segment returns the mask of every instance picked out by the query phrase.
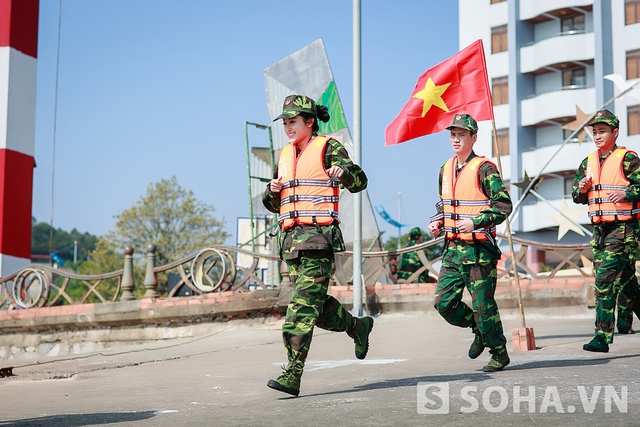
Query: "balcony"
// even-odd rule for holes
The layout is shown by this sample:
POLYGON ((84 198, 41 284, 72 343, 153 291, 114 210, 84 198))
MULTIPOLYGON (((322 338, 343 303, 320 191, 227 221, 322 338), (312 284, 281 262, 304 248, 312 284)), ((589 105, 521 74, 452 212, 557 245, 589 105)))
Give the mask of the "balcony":
POLYGON ((594 38, 594 33, 567 32, 521 48, 521 60, 520 65, 522 74, 533 73, 546 67, 550 67, 556 64, 582 62, 588 62, 593 61, 595 55, 594 38))
POLYGON ((524 1, 520 0, 520 19, 523 21, 540 21, 552 19, 548 17, 551 13, 562 9, 583 8, 590 10, 592 9, 593 0, 528 0, 524 1))
POLYGON ((542 170, 543 174, 546 174, 571 170, 575 171, 578 167, 580 163, 590 152, 594 151, 595 146, 591 140, 587 139, 582 144, 568 143, 560 149, 562 141, 558 141, 558 145, 549 146, 535 150, 522 153, 522 163, 530 176, 538 176, 542 170))
MULTIPOLYGON (((522 110, 521 126, 534 126, 544 122, 558 120, 556 119, 575 116, 576 112, 576 104, 585 112, 594 112, 596 108, 595 103, 595 88, 578 88, 571 90, 560 90, 547 93, 523 100, 521 104, 522 110)), ((567 87, 570 89, 575 87, 567 87)))

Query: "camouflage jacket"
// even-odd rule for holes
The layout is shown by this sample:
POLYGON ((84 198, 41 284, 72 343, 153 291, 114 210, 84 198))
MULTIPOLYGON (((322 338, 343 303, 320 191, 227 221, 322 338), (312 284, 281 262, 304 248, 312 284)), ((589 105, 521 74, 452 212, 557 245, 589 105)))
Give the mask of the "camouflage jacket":
MULTIPOLYGON (((640 159, 634 152, 627 152, 623 160, 623 172, 626 178, 630 181, 629 190, 625 192, 627 201, 632 202, 640 202, 640 159)), ((575 204, 588 204, 588 193, 582 193, 578 187, 580 181, 586 176, 586 172, 588 157, 581 162, 581 163, 575 175, 572 190, 572 198, 575 204)), ((613 147, 612 151, 618 148, 617 145, 613 147)), ((606 157, 600 159, 601 163, 606 157)))
MULTIPOLYGON (((345 250, 344 240, 338 222, 332 224, 319 227, 323 233, 321 235, 315 226, 295 226, 285 231, 280 230, 278 240, 281 258, 285 260, 298 258, 300 250, 330 250, 336 252, 345 250)), ((331 139, 327 142, 324 158, 324 166, 327 170, 332 166, 337 165, 343 169, 344 173, 340 179, 341 183, 340 187, 354 193, 362 191, 366 188, 368 180, 363 170, 350 159, 347 151, 342 144, 335 140, 331 139)), ((263 197, 263 204, 270 212, 279 213, 280 201, 280 193, 272 193, 268 184, 263 197)), ((274 172, 274 178, 277 178, 277 166, 274 172)))
MULTIPOLYGON (((399 279, 408 280, 411 275, 423 266, 423 265, 416 252, 410 252, 402 255, 398 263, 397 272, 397 278, 399 279)), ((416 280, 419 283, 427 283, 429 280, 428 272, 426 269, 425 272, 421 273, 416 280)), ((414 246, 418 243, 415 241, 410 241, 408 247, 414 246)))
MULTIPOLYGON (((504 222, 512 210, 512 203, 498 170, 492 163, 486 162, 478 170, 479 181, 483 192, 492 202, 490 206, 472 219, 475 229, 492 227, 504 222)), ((461 264, 486 264, 500 258, 501 252, 495 244, 489 241, 467 242, 457 239, 446 242, 443 251, 442 265, 455 266, 461 264)), ((440 169, 439 180, 439 194, 442 194, 442 179, 444 166, 440 169)), ((473 151, 466 162, 477 156, 473 151)), ((442 212, 442 207, 439 207, 438 213, 442 212)))

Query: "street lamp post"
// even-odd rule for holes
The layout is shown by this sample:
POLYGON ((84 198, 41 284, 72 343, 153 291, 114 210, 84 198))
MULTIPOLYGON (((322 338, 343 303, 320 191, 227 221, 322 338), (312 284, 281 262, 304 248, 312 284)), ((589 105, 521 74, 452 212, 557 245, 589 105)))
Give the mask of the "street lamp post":
MULTIPOLYGON (((353 110, 354 121, 353 132, 354 158, 355 163, 362 166, 361 159, 361 45, 361 5, 360 0, 353 0, 353 110)), ((362 194, 357 192, 354 196, 354 233, 353 256, 353 275, 352 279, 353 287, 353 314, 357 316, 363 316, 362 294, 364 283, 362 283, 362 194)))

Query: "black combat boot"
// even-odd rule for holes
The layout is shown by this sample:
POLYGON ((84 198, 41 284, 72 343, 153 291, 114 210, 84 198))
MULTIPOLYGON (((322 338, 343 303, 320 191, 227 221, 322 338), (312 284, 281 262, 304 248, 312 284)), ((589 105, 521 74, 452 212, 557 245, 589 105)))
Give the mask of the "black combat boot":
POLYGON ((303 373, 304 363, 300 362, 290 362, 285 368, 283 365, 283 372, 277 379, 268 381, 267 386, 273 389, 296 396, 298 396, 300 391, 300 384, 302 373, 303 373))
POLYGON ((490 350, 492 356, 487 365, 483 367, 482 372, 493 372, 502 371, 505 367, 509 365, 510 361, 506 348, 501 345, 490 350))
POLYGON ((347 334, 354 339, 355 347, 355 356, 359 359, 364 359, 368 353, 369 343, 369 336, 372 330, 374 322, 374 319, 370 317, 364 317, 362 318, 356 318, 356 324, 352 331, 347 331, 347 334))

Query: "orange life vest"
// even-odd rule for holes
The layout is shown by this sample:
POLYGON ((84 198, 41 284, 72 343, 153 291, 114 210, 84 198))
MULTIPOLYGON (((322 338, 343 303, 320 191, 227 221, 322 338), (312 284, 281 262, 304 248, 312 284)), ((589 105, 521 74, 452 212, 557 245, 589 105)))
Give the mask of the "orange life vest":
POLYGON ((443 212, 439 217, 444 219, 445 238, 449 240, 458 239, 468 242, 494 240, 496 235, 496 228, 492 227, 488 229, 484 228, 477 229, 470 233, 460 233, 458 229, 459 222, 464 219, 472 219, 482 211, 491 206, 491 201, 483 192, 478 177, 478 171, 481 165, 491 161, 481 156, 477 156, 467 162, 456 176, 456 171, 458 163, 457 157, 453 157, 446 162, 443 169, 441 192, 441 200, 437 205, 442 206, 443 212))
POLYGON ((281 197, 279 224, 282 230, 287 230, 296 224, 307 225, 328 225, 338 220, 339 188, 339 180, 335 178, 330 178, 324 166, 324 157, 326 145, 329 138, 325 136, 316 136, 310 142, 296 158, 296 148, 291 144, 286 146, 282 149, 278 163, 278 177, 282 179, 283 185, 280 193, 281 197))
POLYGON ((614 190, 620 190, 625 191, 629 189, 630 181, 625 177, 623 169, 623 160, 627 152, 632 151, 622 147, 619 147, 612 151, 601 164, 599 150, 594 151, 588 156, 587 161, 586 176, 592 176, 592 185, 588 191, 588 205, 589 211, 588 215, 593 224, 613 222, 622 222, 629 221, 635 218, 636 211, 634 203, 630 202, 612 203, 609 199, 607 193, 614 190))

